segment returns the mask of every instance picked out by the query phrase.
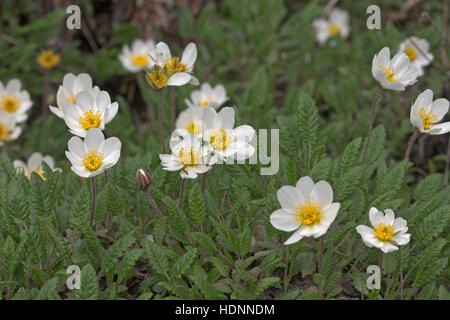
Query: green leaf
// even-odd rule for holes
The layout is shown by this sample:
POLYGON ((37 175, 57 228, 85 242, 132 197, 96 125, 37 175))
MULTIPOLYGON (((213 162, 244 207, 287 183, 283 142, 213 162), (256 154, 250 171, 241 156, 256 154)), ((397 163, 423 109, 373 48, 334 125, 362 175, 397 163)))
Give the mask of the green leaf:
POLYGON ((297 118, 298 124, 299 136, 302 142, 307 143, 311 143, 311 145, 315 145, 317 141, 318 135, 319 123, 319 119, 318 110, 313 99, 309 95, 303 91, 301 91, 299 97, 299 105, 297 111, 297 118))
POLYGON ((205 220, 205 215, 206 209, 205 200, 198 184, 196 182, 192 187, 189 193, 188 202, 189 209, 188 212, 190 217, 194 223, 199 224, 203 223, 205 220))
POLYGON ((98 296, 99 292, 99 284, 97 274, 94 268, 91 264, 86 264, 88 265, 84 266, 80 272, 80 289, 75 291, 75 295, 77 299, 84 300, 96 300, 100 297, 98 296))
POLYGON ((197 248, 194 248, 190 250, 176 261, 171 270, 171 277, 176 279, 181 278, 184 274, 191 266, 194 261, 195 258, 197 253, 197 248))

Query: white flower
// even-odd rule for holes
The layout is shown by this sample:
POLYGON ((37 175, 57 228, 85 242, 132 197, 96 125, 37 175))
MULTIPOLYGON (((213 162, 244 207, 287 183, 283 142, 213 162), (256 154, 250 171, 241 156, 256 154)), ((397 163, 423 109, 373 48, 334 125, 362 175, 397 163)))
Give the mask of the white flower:
POLYGON ((349 13, 345 10, 334 8, 330 13, 328 19, 322 18, 315 19, 313 22, 313 27, 316 37, 317 42, 321 45, 325 43, 329 37, 339 34, 343 39, 347 38, 350 32, 349 17, 349 13))
POLYGON ((99 95, 100 91, 97 85, 93 87, 92 79, 89 74, 81 73, 77 76, 71 73, 69 73, 64 76, 63 80, 63 84, 59 86, 56 99, 57 107, 49 106, 49 110, 57 116, 62 119, 64 119, 64 105, 67 103, 75 103, 76 97, 80 92, 85 91, 89 92, 95 99, 99 95))
POLYGON ((18 125, 17 127, 17 122, 16 117, 12 114, 0 109, 0 147, 4 145, 4 142, 9 141, 11 141, 17 139, 20 135, 22 131, 22 130, 18 125))
POLYGON ((440 123, 442 124, 435 124, 441 120, 449 110, 449 101, 443 98, 437 99, 433 101, 433 90, 427 89, 418 96, 411 108, 410 117, 411 124, 421 132, 433 135, 437 135, 446 133, 450 131, 450 122, 440 123))
POLYGON ((88 131, 83 142, 79 137, 72 137, 68 143, 68 151, 65 153, 72 165, 71 169, 79 176, 84 178, 93 177, 103 173, 106 169, 110 168, 116 164, 120 158, 121 144, 120 140, 116 137, 112 137, 105 140, 103 133, 98 128, 93 128, 88 131))
POLYGON ((131 48, 127 45, 123 46, 122 52, 119 56, 119 60, 121 61, 123 67, 127 70, 134 73, 138 72, 147 68, 153 68, 154 63, 147 53, 155 50, 155 44, 153 40, 144 41, 140 39, 137 39, 132 42, 131 48))
POLYGON ((164 170, 171 171, 176 171, 180 170, 180 176, 185 179, 187 178, 194 179, 200 174, 204 173, 211 169, 214 162, 208 149, 202 145, 200 138, 182 129, 176 129, 173 134, 170 141, 171 154, 160 154, 160 159, 164 170))
POLYGON ((0 109, 15 116, 16 122, 20 123, 25 121, 28 117, 27 112, 31 107, 33 103, 30 98, 29 92, 25 90, 21 90, 21 84, 20 80, 16 79, 11 79, 4 87, 2 82, 0 80, 0 109))
POLYGON ((228 100, 224 86, 220 84, 213 88, 211 86, 209 83, 203 83, 200 88, 200 90, 193 90, 190 96, 191 100, 185 99, 186 104, 190 107, 201 107, 205 108, 210 107, 216 109, 228 100))
POLYGON ((190 107, 180 113, 176 121, 176 129, 184 129, 193 134, 200 136, 202 135, 202 119, 204 112, 204 108, 194 107, 190 107))
POLYGON ((160 89, 166 86, 181 86, 190 83, 194 85, 199 85, 198 79, 191 74, 193 71, 194 65, 197 55, 197 49, 195 43, 189 43, 183 52, 181 60, 177 57, 172 57, 169 46, 163 42, 159 42, 154 49, 149 51, 150 57, 154 64, 154 65, 147 73, 147 79, 150 84, 158 89, 160 89))
POLYGON ((270 217, 271 224, 277 229, 288 232, 295 231, 284 244, 286 245, 294 243, 300 240, 304 237, 308 237, 312 236, 317 238, 325 234, 332 223, 335 219, 341 204, 333 201, 333 191, 329 183, 325 181, 320 181, 315 184, 308 175, 299 179, 295 187, 288 185, 282 187, 277 191, 277 195, 281 208, 272 213, 270 217))
POLYGON ((64 119, 72 134, 82 137, 85 137, 89 129, 94 128, 104 129, 106 124, 113 120, 118 110, 118 102, 111 103, 110 95, 105 91, 101 91, 96 98, 85 90, 77 95, 75 104, 71 103, 67 103, 64 108, 64 119))
POLYGON ((418 38, 413 36, 413 37, 408 38, 400 44, 399 52, 404 52, 408 56, 412 66, 414 66, 418 71, 418 76, 422 76, 424 73, 423 68, 428 65, 433 61, 433 54, 428 51, 430 47, 429 42, 425 39, 418 38))
POLYGON ((388 47, 384 47, 379 53, 380 54, 374 56, 372 63, 372 73, 375 79, 380 83, 383 88, 399 91, 404 91, 405 87, 415 83, 418 73, 417 69, 411 66, 408 56, 402 52, 398 53, 390 60, 390 51, 388 47))
POLYGON ((203 122, 203 139, 214 154, 215 157, 226 162, 229 159, 244 160, 252 156, 255 151, 255 149, 250 143, 255 134, 255 130, 250 125, 242 125, 233 129, 235 121, 234 117, 235 113, 233 108, 225 107, 218 113, 212 108, 208 108, 204 111, 203 122))
POLYGON ((24 168, 24 174, 30 181, 32 173, 38 174, 42 178, 40 179, 46 180, 42 166, 42 162, 46 163, 52 171, 56 171, 60 172, 63 171, 59 168, 55 168, 55 164, 53 158, 49 156, 44 156, 38 152, 34 152, 29 158, 26 164, 22 160, 17 160, 13 161, 13 165, 14 169, 20 168, 24 168))
POLYGON ((397 245, 407 245, 410 241, 410 234, 406 233, 408 231, 406 219, 400 218, 395 218, 394 213, 391 209, 385 209, 385 215, 372 206, 369 212, 369 218, 373 228, 364 225, 360 225, 356 227, 357 232, 361 235, 363 242, 369 247, 377 247, 385 253, 387 253, 398 250, 397 245))

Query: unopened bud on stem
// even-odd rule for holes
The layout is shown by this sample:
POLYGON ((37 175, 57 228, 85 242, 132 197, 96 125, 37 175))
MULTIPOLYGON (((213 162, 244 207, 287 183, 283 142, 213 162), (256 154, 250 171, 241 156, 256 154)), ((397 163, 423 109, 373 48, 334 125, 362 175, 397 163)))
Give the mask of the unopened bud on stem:
POLYGON ((148 172, 143 169, 138 169, 136 175, 136 183, 139 189, 143 191, 147 191, 151 184, 151 178, 148 172))

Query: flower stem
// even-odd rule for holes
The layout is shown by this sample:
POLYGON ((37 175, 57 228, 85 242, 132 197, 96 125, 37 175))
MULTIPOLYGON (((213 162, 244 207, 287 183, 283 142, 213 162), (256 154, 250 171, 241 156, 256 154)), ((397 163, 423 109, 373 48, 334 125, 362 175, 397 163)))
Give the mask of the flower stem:
POLYGON ((149 203, 155 211, 156 213, 160 218, 163 217, 159 208, 157 204, 148 191, 147 189, 144 193, 145 194, 147 198, 149 203))
POLYGON ((95 187, 95 177, 91 177, 91 187, 92 199, 91 214, 90 221, 90 225, 92 228, 94 218, 95 208, 96 195, 95 192, 96 192, 95 187))
POLYGON ((371 113, 367 138, 365 143, 362 160, 362 164, 364 164, 366 159, 367 151, 371 136, 374 124, 375 114, 376 105, 378 101, 381 96, 382 91, 382 87, 380 85, 371 106, 371 113))
POLYGON ((172 86, 171 89, 171 130, 173 133, 175 126, 175 87, 172 86))
POLYGON ((185 179, 181 178, 180 196, 179 203, 179 208, 182 208, 183 204, 183 199, 185 183, 185 179))
MULTIPOLYGON (((108 206, 107 211, 107 217, 106 226, 106 230, 109 230, 109 227, 112 222, 111 212, 108 206)), ((104 185, 106 186, 108 183, 108 172, 109 171, 105 170, 104 175, 104 185)))
POLYGON ((202 194, 204 194, 206 183, 207 172, 206 171, 203 175, 202 180, 201 190, 202 194))
POLYGON ((380 272, 380 276, 382 275, 382 271, 383 259, 383 251, 380 250, 379 265, 380 272))
POLYGON ((318 273, 320 274, 322 270, 322 261, 324 246, 324 242, 323 237, 321 237, 320 242, 319 261, 318 259, 318 273))
POLYGON ((415 141, 419 135, 419 132, 416 128, 414 132, 411 136, 409 140, 406 152, 404 158, 406 160, 408 160, 413 146, 415 141))
POLYGON ((159 119, 160 133, 162 148, 164 154, 165 152, 165 145, 163 121, 163 110, 162 112, 163 105, 162 107, 163 101, 162 90, 159 90, 158 93, 158 101, 159 119))

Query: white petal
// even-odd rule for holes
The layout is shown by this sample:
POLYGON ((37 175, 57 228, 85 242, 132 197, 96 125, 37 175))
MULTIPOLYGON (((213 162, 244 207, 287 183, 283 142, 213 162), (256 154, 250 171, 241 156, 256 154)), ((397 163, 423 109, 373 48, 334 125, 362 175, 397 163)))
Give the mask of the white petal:
POLYGON ((191 79, 191 75, 187 74, 189 73, 182 72, 178 72, 180 73, 176 73, 170 77, 167 83, 167 85, 172 86, 181 86, 187 84, 191 79))
POLYGON ((306 201, 309 201, 309 198, 312 190, 314 186, 315 185, 313 181, 309 176, 306 176, 299 179, 296 185, 296 188, 300 190, 303 194, 305 198, 306 201))
POLYGON ((288 245, 297 242, 303 238, 302 233, 301 235, 302 229, 300 228, 291 235, 284 243, 284 245, 288 245))
POLYGON ((384 221, 384 217, 382 213, 378 211, 379 210, 374 207, 372 207, 369 212, 369 218, 372 225, 373 226, 375 226, 379 224, 384 221))
POLYGON ((303 203, 304 203, 304 198, 302 194, 299 190, 292 186, 287 185, 280 188, 277 192, 277 196, 279 201, 282 208, 289 213, 294 213, 294 209, 299 205, 303 203))
POLYGON ((270 215, 270 221, 273 226, 277 229, 284 231, 293 231, 299 228, 299 224, 296 220, 294 214, 291 214, 287 212, 282 209, 278 209, 270 215))
POLYGON ((331 186, 328 182, 322 180, 317 183, 316 183, 311 192, 310 197, 311 201, 314 201, 318 203, 323 209, 327 209, 330 204, 332 203, 333 197, 333 192, 331 186))
POLYGON ((103 134, 101 130, 97 128, 93 128, 89 129, 86 135, 84 142, 85 148, 88 150, 97 150, 101 143, 105 140, 103 134))
POLYGON ((387 225, 393 225, 395 217, 394 213, 391 209, 387 209, 383 212, 385 212, 384 220, 384 224, 387 225))

